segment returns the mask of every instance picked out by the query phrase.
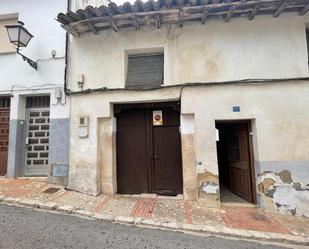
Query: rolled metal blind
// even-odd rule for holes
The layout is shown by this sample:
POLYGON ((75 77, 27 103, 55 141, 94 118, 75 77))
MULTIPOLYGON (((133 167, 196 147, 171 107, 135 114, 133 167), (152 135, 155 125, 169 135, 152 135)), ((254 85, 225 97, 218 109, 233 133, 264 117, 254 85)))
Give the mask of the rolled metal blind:
POLYGON ((129 55, 128 60, 128 69, 126 83, 126 88, 144 88, 155 87, 159 86, 163 84, 164 60, 164 54, 141 54, 139 55, 129 55))

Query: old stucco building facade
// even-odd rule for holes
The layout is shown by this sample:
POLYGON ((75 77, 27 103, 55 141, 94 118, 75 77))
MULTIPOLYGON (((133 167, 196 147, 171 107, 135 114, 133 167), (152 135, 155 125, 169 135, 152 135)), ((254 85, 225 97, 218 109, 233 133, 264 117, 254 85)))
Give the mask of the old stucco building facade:
MULTIPOLYGON (((114 14, 115 21, 108 19, 111 28, 99 31, 105 27, 100 15, 107 9, 114 10, 115 6, 91 8, 76 11, 77 1, 72 1, 71 8, 73 12, 58 15, 58 19, 71 34, 69 42, 68 86, 71 92, 71 128, 69 188, 94 195, 101 193, 111 194, 127 192, 123 188, 128 180, 116 174, 122 174, 119 167, 124 160, 133 161, 132 157, 123 155, 137 152, 118 138, 134 130, 123 130, 119 106, 133 114, 132 104, 146 112, 163 111, 163 124, 167 118, 159 103, 180 103, 179 112, 180 127, 182 190, 185 199, 197 201, 206 207, 219 207, 224 183, 233 192, 269 211, 309 216, 309 194, 308 190, 309 168, 309 113, 307 109, 309 102, 308 59, 306 36, 306 24, 309 20, 306 10, 305 0, 295 7, 282 6, 275 1, 271 4, 276 14, 266 13, 259 15, 252 10, 256 15, 253 21, 235 14, 231 11, 241 1, 219 1, 209 1, 208 8, 226 8, 221 17, 208 17, 204 26, 200 20, 188 21, 191 13, 184 7, 171 6, 171 10, 184 11, 185 21, 178 16, 177 21, 171 24, 161 16, 162 23, 146 21, 144 16, 133 17, 131 27, 121 28, 120 11, 114 14), (127 78, 131 71, 130 58, 134 55, 163 54, 163 81, 161 86, 148 89, 134 89, 126 87, 127 78), (84 19, 88 19, 88 26, 82 24, 84 19), (227 148, 223 153, 220 148, 227 148), (125 182, 119 189, 120 182, 125 182)), ((156 148, 155 122, 150 126, 152 131, 151 149, 156 148)), ((161 180, 156 179, 149 185, 162 184, 161 180)), ((172 139, 164 140, 168 133, 160 138, 167 144, 172 139)), ((152 13, 167 14, 153 8, 152 13)), ((155 170, 157 164, 153 162, 151 170, 155 170)), ((137 170, 126 178, 139 174, 137 170)), ((155 188, 148 188, 149 193, 155 188)), ((149 160, 157 160, 155 156, 149 160)))
POLYGON ((65 96, 63 89, 65 66, 65 49, 66 33, 62 30, 54 19, 56 13, 67 10, 67 3, 61 0, 49 0, 44 2, 37 0, 24 1, 16 0, 2 0, 0 6, 0 114, 1 118, 0 125, 0 176, 14 177, 31 176, 49 176, 49 182, 64 183, 67 178, 69 159, 69 97, 65 96), (18 20, 25 23, 25 27, 34 36, 25 49, 20 52, 37 63, 37 71, 33 68, 16 53, 16 48, 10 43, 5 25, 16 25, 18 20))

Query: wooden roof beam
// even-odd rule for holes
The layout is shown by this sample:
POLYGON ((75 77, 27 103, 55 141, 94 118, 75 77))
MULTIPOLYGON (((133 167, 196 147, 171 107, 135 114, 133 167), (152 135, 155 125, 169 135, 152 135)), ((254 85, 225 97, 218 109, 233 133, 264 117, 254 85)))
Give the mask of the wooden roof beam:
POLYGON ((140 30, 140 26, 137 20, 136 15, 132 15, 131 17, 132 23, 136 30, 140 30))
POLYGON ((110 25, 114 32, 118 32, 119 29, 118 28, 115 22, 111 16, 109 21, 110 25))
POLYGON ((178 22, 177 20, 179 27, 183 27, 183 13, 180 9, 178 15, 178 22))
POLYGON ((88 19, 87 18, 88 24, 88 25, 90 29, 94 34, 98 34, 98 31, 94 24, 88 19))
POLYGON ((159 29, 160 29, 161 25, 161 19, 159 14, 157 15, 155 15, 156 24, 156 28, 159 29))
POLYGON ((232 5, 229 10, 224 20, 225 22, 229 22, 233 15, 236 8, 234 5, 232 5))
POLYGON ((253 12, 250 12, 248 16, 248 20, 253 20, 254 18, 257 14, 260 8, 260 5, 258 4, 256 4, 252 11, 253 12))
POLYGON ((290 1, 288 0, 283 0, 277 10, 274 12, 273 17, 278 17, 290 3, 290 1))
POLYGON ((203 11, 202 16, 202 20, 201 21, 203 25, 204 25, 208 17, 209 8, 204 8, 203 11))
POLYGON ((299 12, 299 16, 300 14, 301 16, 305 14, 309 11, 309 3, 299 12))
POLYGON ((73 27, 69 25, 61 25, 63 29, 64 29, 68 32, 74 36, 75 36, 79 37, 80 35, 80 33, 73 27))

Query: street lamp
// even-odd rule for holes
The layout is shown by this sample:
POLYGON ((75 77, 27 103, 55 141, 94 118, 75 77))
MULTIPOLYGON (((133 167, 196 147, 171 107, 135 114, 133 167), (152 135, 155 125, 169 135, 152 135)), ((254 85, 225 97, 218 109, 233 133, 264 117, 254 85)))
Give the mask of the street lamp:
POLYGON ((32 38, 34 36, 24 27, 24 23, 20 21, 18 21, 16 25, 6 25, 7 32, 11 43, 15 45, 16 47, 17 54, 21 55, 23 60, 28 62, 27 63, 36 70, 37 70, 37 63, 25 56, 19 52, 19 48, 26 47, 32 38))

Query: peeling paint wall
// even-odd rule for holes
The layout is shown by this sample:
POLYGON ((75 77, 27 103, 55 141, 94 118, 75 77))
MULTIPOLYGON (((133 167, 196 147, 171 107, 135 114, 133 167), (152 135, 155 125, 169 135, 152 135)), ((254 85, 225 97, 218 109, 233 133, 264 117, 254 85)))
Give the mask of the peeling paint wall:
MULTIPOLYGON (((307 190, 309 175, 309 139, 309 131, 308 127, 309 119, 309 113, 305 111, 303 103, 309 103, 309 83, 305 81, 271 83, 256 85, 225 85, 198 87, 187 87, 182 91, 181 108, 181 134, 183 161, 184 195, 186 199, 197 200, 201 205, 209 207, 220 207, 219 190, 219 176, 217 158, 215 120, 252 120, 252 131, 256 174, 258 184, 264 181, 266 171, 273 172, 271 179, 257 186, 258 205, 268 211, 281 213, 285 212, 297 215, 305 215, 305 209, 309 210, 307 190), (233 112, 232 108, 235 104, 240 106, 240 112, 233 112), (275 185, 276 190, 272 198, 264 193, 270 194, 275 185), (290 204, 297 204, 296 211, 294 206, 290 204), (276 203, 282 206, 277 207, 276 203)), ((113 109, 113 103, 127 103, 177 100, 180 95, 181 88, 172 88, 145 92, 137 91, 123 91, 99 93, 82 96, 73 96, 71 110, 72 119, 71 124, 71 136, 70 187, 79 191, 98 195, 101 191, 112 193, 116 192, 115 173, 116 164, 113 160, 115 149, 111 149, 114 131, 112 127, 113 109), (89 116, 89 138, 79 138, 78 117, 83 115, 89 116)))
POLYGON ((214 191, 219 182, 217 158, 215 121, 230 120, 252 120, 252 135, 256 175, 258 183, 262 182, 261 175, 266 172, 273 172, 278 174, 275 179, 265 181, 264 189, 276 187, 273 199, 260 192, 261 186, 257 186, 258 205, 268 211, 278 213, 286 212, 297 215, 304 215, 309 208, 307 187, 309 179, 309 113, 303 103, 309 103, 309 83, 305 80, 286 83, 272 83, 257 85, 241 85, 198 87, 186 88, 182 95, 182 113, 194 113, 195 119, 195 141, 197 164, 197 175, 199 190, 199 202, 209 206, 220 206, 218 195, 214 191), (240 112, 233 112, 233 106, 240 106, 240 112), (284 170, 289 170, 290 175, 284 170), (194 97, 194 105, 191 104, 194 97))
MULTIPOLYGON (((298 181, 297 176, 302 172, 297 171, 297 167, 295 163, 295 167, 292 171, 285 169, 281 171, 279 169, 276 171, 264 171, 258 174, 257 181, 258 190, 259 194, 259 203, 262 208, 268 211, 276 212, 282 214, 288 214, 292 215, 309 217, 309 182, 308 173, 306 173, 307 177, 306 181, 298 181)), ((306 167, 309 173, 309 162, 308 161, 306 167)))

